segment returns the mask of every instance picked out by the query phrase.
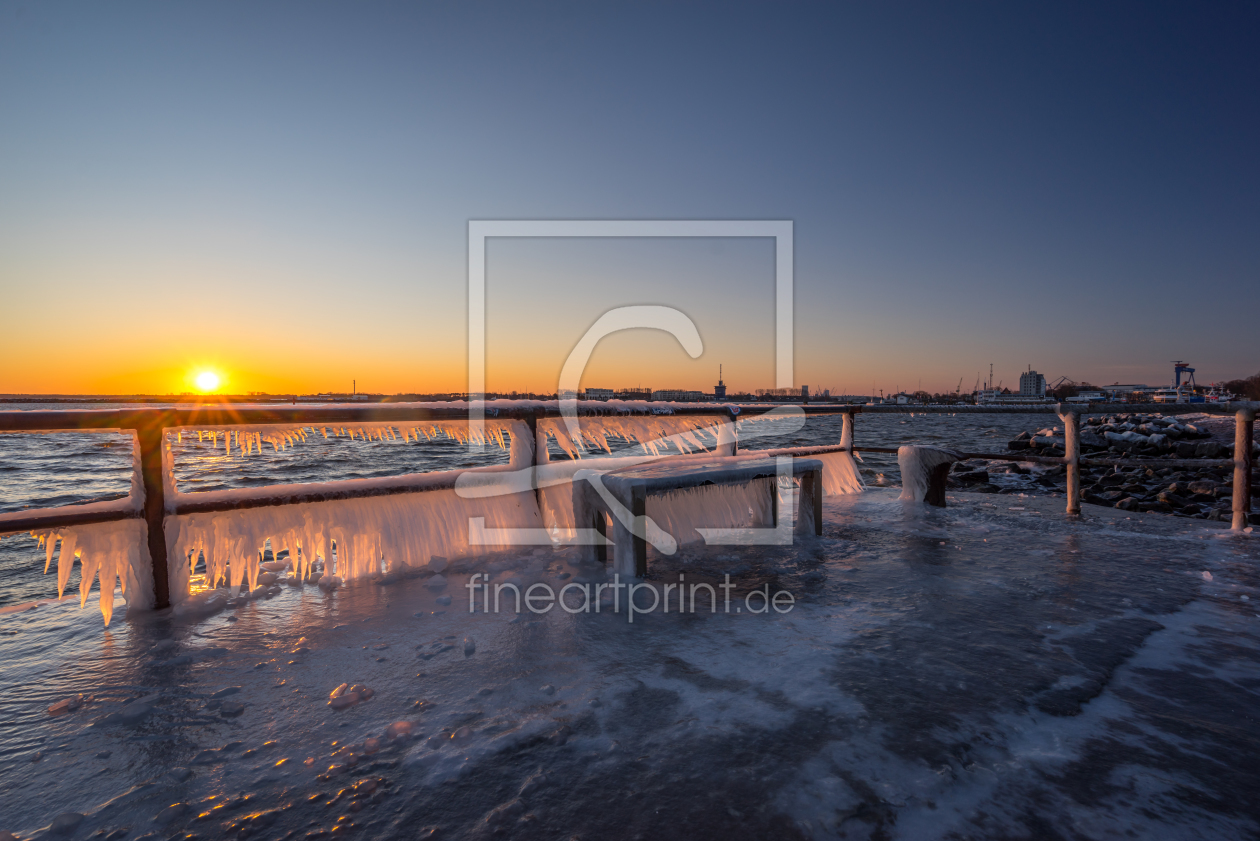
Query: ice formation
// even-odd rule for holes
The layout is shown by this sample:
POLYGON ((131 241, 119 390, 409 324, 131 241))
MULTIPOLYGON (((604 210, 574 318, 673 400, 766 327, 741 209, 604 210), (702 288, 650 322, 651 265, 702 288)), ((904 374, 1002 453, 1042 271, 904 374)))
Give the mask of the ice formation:
POLYGON ((226 583, 234 594, 257 587, 263 546, 269 539, 274 554, 288 549, 295 579, 306 580, 319 562, 323 573, 347 581, 372 575, 422 569, 434 557, 477 555, 491 548, 469 544, 469 518, 482 517, 487 528, 542 528, 533 493, 506 493, 482 499, 465 500, 450 488, 423 492, 264 507, 226 512, 172 516, 167 518, 172 602, 185 598, 198 557, 204 556, 207 586, 226 583))
POLYGON ((45 573, 50 568, 53 555, 57 554, 58 600, 63 597, 76 559, 80 565, 80 606, 85 605, 94 580, 100 577, 99 604, 106 625, 110 624, 117 581, 129 609, 144 609, 152 606, 153 580, 147 545, 147 531, 143 519, 132 519, 62 528, 36 535, 46 552, 45 573), (55 551, 59 542, 60 551, 55 551))
POLYGON ((906 445, 898 448, 898 460, 903 486, 900 499, 921 502, 925 500, 929 484, 929 478, 933 469, 943 464, 959 461, 958 455, 951 451, 935 447, 906 445))
MULTIPOLYGON (((130 493, 127 498, 68 507, 82 513, 115 513, 133 516, 115 521, 63 527, 30 533, 46 551, 45 574, 51 568, 53 556, 57 556, 57 586, 58 600, 62 599, 76 560, 80 563, 80 607, 85 605, 94 581, 99 578, 99 605, 106 627, 112 618, 116 581, 129 608, 146 609, 153 605, 153 585, 151 561, 148 553, 146 524, 137 516, 143 505, 144 493, 139 470, 139 442, 133 437, 132 459, 133 467, 130 493)), ((40 510, 26 509, 9 515, 27 517, 39 514, 40 510)), ((3 527, 4 516, 0 515, 0 531, 3 527)))
MULTIPOLYGON (((374 485, 406 485, 411 492, 256 507, 216 513, 175 514, 179 505, 189 502, 237 502, 311 492, 311 484, 183 494, 176 487, 169 443, 164 454, 170 594, 174 604, 188 599, 195 589, 206 592, 225 584, 233 594, 251 592, 288 566, 292 581, 313 581, 317 570, 330 586, 358 578, 425 568, 432 558, 477 555, 497 547, 470 544, 470 518, 481 518, 485 529, 546 529, 556 544, 571 541, 574 532, 572 475, 579 469, 609 470, 676 453, 730 452, 738 433, 755 440, 759 421, 783 419, 774 414, 741 419, 738 426, 722 415, 677 415, 678 404, 605 402, 579 404, 583 414, 575 441, 559 417, 539 418, 535 436, 522 420, 495 416, 502 410, 555 408, 556 402, 490 401, 480 429, 463 419, 345 424, 246 425, 171 430, 176 439, 193 433, 243 457, 261 452, 265 443, 278 452, 320 435, 403 442, 442 439, 475 444, 493 443, 511 452, 508 466, 316 485, 330 496, 374 485), (617 440, 639 444, 639 454, 589 458, 590 451, 612 453, 617 440), (269 544, 275 558, 288 550, 288 562, 262 567, 263 549, 269 544), (456 479, 473 478, 482 492, 470 494, 455 489, 456 479), (553 438, 570 459, 550 462, 546 448, 553 438), (204 575, 194 578, 202 561, 204 575)), ((129 607, 152 604, 152 574, 142 519, 58 529, 34 536, 47 546, 49 563, 59 538, 63 547, 58 561, 59 597, 77 557, 82 565, 81 601, 85 602, 94 576, 111 583, 102 589, 101 610, 108 624, 113 604, 113 580, 119 580, 129 607)), ((649 516, 685 542, 698 537, 697 528, 756 526, 769 521, 770 490, 757 483, 744 487, 687 491, 649 501, 649 516)), ((823 462, 826 494, 852 494, 864 488, 850 453, 839 451, 814 456, 823 462)), ((102 504, 138 512, 143 503, 137 448, 131 498, 102 504)), ((777 451, 746 451, 742 457, 763 458, 777 451)))

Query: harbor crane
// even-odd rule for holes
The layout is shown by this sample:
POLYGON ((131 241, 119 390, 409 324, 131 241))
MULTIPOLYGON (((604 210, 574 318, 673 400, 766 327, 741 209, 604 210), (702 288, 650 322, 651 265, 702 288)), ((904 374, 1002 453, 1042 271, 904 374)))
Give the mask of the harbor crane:
POLYGON ((1187 374, 1187 384, 1193 389, 1198 388, 1194 376, 1196 369, 1181 361, 1174 361, 1175 379, 1175 388, 1179 390, 1181 387, 1183 373, 1187 374))

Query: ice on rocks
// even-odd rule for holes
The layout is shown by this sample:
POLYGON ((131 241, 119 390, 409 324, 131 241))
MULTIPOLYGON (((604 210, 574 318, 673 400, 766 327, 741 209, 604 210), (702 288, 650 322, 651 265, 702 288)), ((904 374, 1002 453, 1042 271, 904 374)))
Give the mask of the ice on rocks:
POLYGON ((328 705, 335 710, 342 710, 371 699, 374 695, 374 690, 362 684, 348 684, 342 683, 330 693, 328 705))

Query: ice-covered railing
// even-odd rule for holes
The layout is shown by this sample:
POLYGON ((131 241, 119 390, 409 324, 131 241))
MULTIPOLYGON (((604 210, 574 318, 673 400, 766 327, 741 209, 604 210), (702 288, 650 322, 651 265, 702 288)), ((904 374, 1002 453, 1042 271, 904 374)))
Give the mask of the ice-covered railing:
MULTIPOLYGON (((308 407, 225 405, 166 409, 0 412, 0 431, 132 430, 137 440, 132 494, 126 500, 0 514, 0 533, 29 532, 52 550, 58 546, 59 591, 63 591, 76 559, 82 565, 84 597, 99 571, 107 619, 117 577, 130 606, 165 606, 183 598, 189 591, 190 562, 205 557, 207 582, 254 587, 262 573, 257 549, 270 541, 278 551, 291 548, 296 574, 307 575, 313 563, 328 564, 330 576, 356 577, 381 571, 383 556, 396 568, 414 567, 443 552, 461 555, 470 549, 453 523, 466 524, 469 504, 453 495, 454 480, 468 471, 194 494, 180 494, 174 482, 168 437, 195 434, 240 455, 251 456, 267 444, 278 451, 300 444, 314 434, 405 441, 437 438, 512 448, 511 460, 504 470, 520 470, 546 459, 548 437, 571 457, 583 457, 589 449, 611 450, 610 438, 640 443, 648 453, 670 448, 683 453, 707 449, 703 437, 730 423, 737 411, 730 406, 628 403, 579 404, 579 414, 600 416, 599 429, 584 425, 582 441, 560 436, 548 419, 560 414, 556 401, 491 401, 484 403, 485 423, 469 424, 467 404, 431 403, 308 407)), ((494 503, 477 503, 485 523, 509 528, 542 525, 538 492, 506 494, 494 503)))
MULTIPOLYGON (((776 406, 579 402, 576 410, 583 420, 576 438, 562 422, 557 401, 486 401, 484 423, 470 424, 467 403, 427 403, 338 406, 199 406, 191 408, 0 412, 0 433, 130 429, 135 434, 136 470, 131 496, 121 501, 0 514, 0 533, 29 532, 42 537, 46 547, 61 545, 57 568, 60 594, 76 559, 82 564, 81 603, 85 602, 95 576, 104 582, 100 604, 108 622, 115 579, 121 583, 128 606, 166 606, 187 597, 194 562, 204 557, 206 581, 251 590, 282 567, 291 567, 294 580, 309 578, 316 565, 332 580, 436 566, 433 560, 503 547, 469 542, 468 518, 479 517, 486 532, 541 531, 560 543, 573 531, 570 479, 578 469, 622 466, 629 460, 704 452, 732 455, 738 450, 736 420, 745 429, 776 406), (372 479, 183 494, 175 487, 168 436, 208 435, 247 458, 267 444, 280 451, 320 434, 402 441, 444 439, 510 448, 507 466, 372 479), (470 498, 455 492, 458 479, 471 473, 502 485, 500 493, 470 498), (261 546, 269 542, 275 552, 289 551, 290 562, 262 564, 261 546), (548 445, 554 440, 567 459, 551 460, 548 445), (620 442, 638 443, 640 453, 626 454, 620 442)), ((797 407, 806 414, 845 414, 844 430, 839 444, 757 451, 759 455, 815 456, 823 462, 826 493, 854 493, 862 488, 853 460, 861 452, 898 452, 887 448, 861 448, 854 443, 853 422, 856 413, 938 413, 955 414, 1044 412, 1044 407, 823 406, 797 407)), ((1144 411, 1214 411, 1236 413, 1234 526, 1247 523, 1255 404, 1182 407, 1125 405, 1091 406, 1089 412, 1144 411)), ((956 456, 1067 464, 1069 513, 1079 512, 1079 467, 1117 460, 1080 458, 1077 437, 1080 407, 1061 406, 1067 454, 1061 458, 959 452, 956 456)), ((910 498, 945 501, 928 474, 925 488, 913 477, 910 498)), ((920 452, 907 459, 908 472, 939 473, 920 452)), ((1181 465, 1177 459, 1143 463, 1181 465)))

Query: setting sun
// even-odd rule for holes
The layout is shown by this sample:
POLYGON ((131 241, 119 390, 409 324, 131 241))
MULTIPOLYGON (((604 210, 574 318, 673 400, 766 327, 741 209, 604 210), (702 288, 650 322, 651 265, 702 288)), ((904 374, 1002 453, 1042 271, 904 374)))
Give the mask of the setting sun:
POLYGON ((209 371, 205 371, 197 375, 196 380, 196 384, 198 389, 203 392, 212 392, 218 389, 220 382, 219 376, 213 372, 209 371))

